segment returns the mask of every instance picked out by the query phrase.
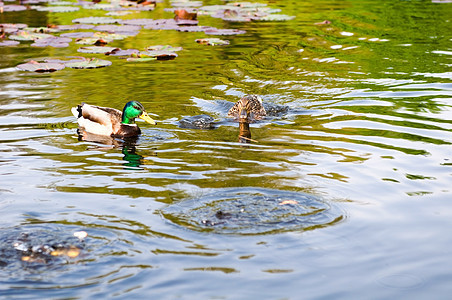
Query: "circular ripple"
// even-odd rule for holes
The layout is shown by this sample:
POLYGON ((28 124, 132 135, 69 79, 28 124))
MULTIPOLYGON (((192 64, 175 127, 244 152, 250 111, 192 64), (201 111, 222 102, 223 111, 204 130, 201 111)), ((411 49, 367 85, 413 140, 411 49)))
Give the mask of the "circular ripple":
POLYGON ((190 199, 168 206, 162 211, 162 215, 168 220, 180 226, 199 231, 226 234, 232 234, 251 235, 277 233, 291 231, 306 231, 333 225, 344 219, 344 215, 338 207, 312 195, 300 193, 268 189, 254 188, 233 188, 231 189, 220 189, 213 192, 196 198, 190 199))
POLYGON ((49 226, 43 226, 37 225, 35 226, 22 226, 11 228, 3 228, 0 237, 0 266, 13 270, 16 272, 24 267, 23 263, 26 263, 26 267, 40 268, 45 266, 46 269, 58 268, 68 263, 68 261, 79 256, 83 251, 85 245, 82 239, 77 238, 74 234, 77 231, 72 228, 68 230, 64 228, 52 228, 49 226))
POLYGON ((392 288, 399 289, 408 289, 420 287, 423 283, 423 280, 419 277, 413 275, 407 274, 390 274, 392 275, 387 275, 382 277, 377 280, 381 285, 392 288))

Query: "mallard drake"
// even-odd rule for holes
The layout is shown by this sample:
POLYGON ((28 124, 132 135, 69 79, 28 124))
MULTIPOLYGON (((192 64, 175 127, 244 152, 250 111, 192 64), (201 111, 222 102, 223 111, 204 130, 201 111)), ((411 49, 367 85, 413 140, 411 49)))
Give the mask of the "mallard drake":
POLYGON ((237 102, 235 104, 229 111, 227 116, 233 118, 237 120, 241 123, 249 123, 255 120, 259 120, 266 116, 266 112, 262 102, 262 100, 259 96, 255 95, 246 95, 237 102))
POLYGON ((77 119, 79 126, 87 132, 99 135, 118 137, 130 137, 139 135, 142 132, 135 122, 135 118, 139 118, 154 126, 156 123, 147 113, 141 103, 137 101, 129 101, 124 107, 122 112, 119 110, 112 108, 96 106, 83 103, 71 109, 73 114, 77 119))

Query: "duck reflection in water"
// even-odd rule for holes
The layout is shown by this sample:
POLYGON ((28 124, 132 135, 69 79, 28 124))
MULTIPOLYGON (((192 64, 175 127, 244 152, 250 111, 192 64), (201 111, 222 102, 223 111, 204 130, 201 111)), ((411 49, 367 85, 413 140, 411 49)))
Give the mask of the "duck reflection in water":
POLYGON ((99 144, 95 149, 102 149, 121 148, 122 155, 124 155, 122 159, 125 161, 124 166, 128 169, 138 169, 136 168, 143 169, 139 167, 142 163, 144 157, 136 153, 136 145, 138 138, 138 136, 118 138, 102 135, 93 134, 85 131, 82 129, 77 129, 78 139, 81 141, 86 141, 95 143, 99 144))
POLYGON ((230 109, 227 116, 230 117, 239 122, 239 136, 238 141, 241 143, 249 143, 254 140, 251 139, 251 133, 249 124, 255 121, 260 120, 265 116, 266 116, 266 112, 260 97, 256 95, 245 95, 230 109))

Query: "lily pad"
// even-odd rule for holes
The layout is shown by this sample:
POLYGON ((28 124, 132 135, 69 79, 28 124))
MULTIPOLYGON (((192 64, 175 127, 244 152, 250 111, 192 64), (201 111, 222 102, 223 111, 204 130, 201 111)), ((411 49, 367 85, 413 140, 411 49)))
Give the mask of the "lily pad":
POLYGON ((47 58, 43 59, 44 62, 51 63, 59 63, 64 64, 76 62, 82 62, 86 60, 86 58, 78 56, 67 56, 69 57, 59 58, 47 58))
POLYGON ((2 6, 2 11, 5 12, 22 11, 27 10, 27 7, 23 5, 16 5, 12 4, 14 5, 6 5, 2 6))
POLYGON ((22 30, 25 31, 37 33, 54 33, 59 32, 59 30, 55 28, 43 27, 27 27, 22 30))
POLYGON ((116 49, 120 49, 119 48, 113 47, 93 46, 88 46, 86 47, 81 47, 76 51, 83 53, 87 53, 104 54, 110 52, 111 52, 116 49))
POLYGON ((222 40, 218 38, 207 38, 205 39, 197 39, 196 42, 202 44, 213 46, 222 45, 229 45, 229 41, 225 40, 222 40))
POLYGON ((201 1, 191 1, 178 0, 174 1, 171 1, 171 5, 174 7, 181 7, 185 8, 192 7, 199 7, 203 5, 203 2, 201 1))
POLYGON ((141 30, 142 27, 138 25, 99 25, 94 27, 94 30, 99 31, 103 31, 111 33, 114 33, 120 31, 124 32, 125 31, 137 31, 141 30))
POLYGON ((53 37, 52 35, 48 34, 40 33, 36 33, 25 31, 20 31, 13 35, 10 35, 9 37, 10 39, 20 41, 34 41, 38 39, 41 39, 53 37))
POLYGON ((3 40, 1 41, 0 42, 0 46, 14 46, 20 44, 20 42, 11 40, 3 40))
POLYGON ((58 12, 60 13, 65 12, 74 12, 80 10, 80 8, 79 7, 71 6, 35 6, 34 9, 38 11, 58 12))
POLYGON ((196 20, 197 18, 197 11, 193 9, 189 9, 185 8, 183 9, 175 9, 174 12, 176 21, 177 20, 182 20, 180 19, 189 20, 196 20))
POLYGON ((143 57, 145 58, 137 57, 131 57, 127 58, 127 61, 130 62, 145 62, 154 61, 158 59, 154 57, 143 57))
POLYGON ((77 39, 75 43, 78 44, 86 45, 103 46, 114 40, 108 39, 102 39, 95 37, 90 37, 86 38, 83 38, 77 39))
POLYGON ((111 40, 121 40, 127 37, 126 35, 123 35, 115 33, 99 32, 97 32, 93 34, 93 37, 102 38, 102 39, 111 40))
POLYGON ((146 50, 151 51, 161 51, 174 52, 179 51, 183 49, 182 47, 175 47, 168 45, 157 45, 153 46, 150 46, 146 48, 146 50))
POLYGON ((112 11, 107 13, 106 14, 106 15, 111 16, 122 16, 134 13, 133 11, 112 11))
POLYGON ((56 37, 52 36, 52 37, 41 39, 36 40, 31 46, 36 47, 49 47, 47 46, 58 48, 62 48, 67 47, 70 45, 68 43, 72 41, 72 39, 63 37, 56 37))
POLYGON ((66 65, 59 63, 46 63, 48 62, 40 63, 35 61, 31 61, 26 63, 18 65, 16 68, 20 69, 19 70, 35 72, 41 73, 46 72, 53 72, 64 69, 66 65))
POLYGON ((156 20, 148 18, 143 18, 141 19, 134 19, 122 20, 118 23, 125 25, 134 25, 145 26, 155 24, 155 22, 156 20))
POLYGON ((78 30, 90 29, 94 28, 94 25, 88 24, 73 24, 71 25, 56 25, 55 28, 61 31, 78 30))
POLYGON ((268 21, 287 21, 291 20, 295 18, 295 16, 291 16, 282 14, 270 14, 266 16, 264 16, 262 17, 257 20, 268 21))
POLYGON ((204 31, 206 34, 211 35, 235 35, 247 33, 245 32, 247 31, 235 29, 219 29, 215 28, 213 29, 209 29, 204 31))
POLYGON ((178 31, 183 32, 202 32, 208 30, 213 30, 217 28, 206 26, 179 26, 177 29, 178 31))
POLYGON ((105 67, 109 66, 113 63, 111 61, 98 59, 87 59, 87 60, 80 62, 74 62, 66 63, 66 66, 71 68, 78 69, 89 69, 105 67))
POLYGON ((80 18, 72 20, 73 23, 92 24, 111 24, 118 23, 122 20, 108 17, 86 17, 84 18, 80 18))
POLYGON ((69 6, 74 5, 74 2, 66 1, 53 1, 49 2, 50 5, 59 6, 69 6))
POLYGON ((153 50, 149 51, 142 51, 136 54, 133 54, 132 57, 143 58, 150 58, 148 57, 154 58, 158 60, 170 60, 175 59, 178 55, 175 53, 170 51, 162 50, 153 50))
POLYGON ((10 34, 15 33, 22 29, 27 27, 29 25, 23 24, 18 24, 6 23, 2 23, 4 24, 0 24, 0 28, 2 28, 5 33, 10 34))
POLYGON ((122 50, 118 48, 117 48, 109 52, 105 53, 105 55, 114 56, 131 56, 135 54, 139 53, 139 50, 135 49, 128 49, 122 50))
POLYGON ((77 38, 87 38, 95 36, 93 32, 72 32, 70 33, 65 33, 60 35, 60 37, 77 38))

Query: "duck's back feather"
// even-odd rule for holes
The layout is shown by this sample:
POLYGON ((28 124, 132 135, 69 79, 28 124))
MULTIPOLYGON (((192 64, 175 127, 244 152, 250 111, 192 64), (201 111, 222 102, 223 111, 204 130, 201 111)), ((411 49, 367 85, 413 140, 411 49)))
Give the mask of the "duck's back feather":
POLYGON ((79 125, 84 128, 88 132, 103 135, 112 135, 117 134, 121 127, 122 112, 116 109, 91 105, 84 103, 72 108, 71 110, 73 114, 77 119, 79 125))

